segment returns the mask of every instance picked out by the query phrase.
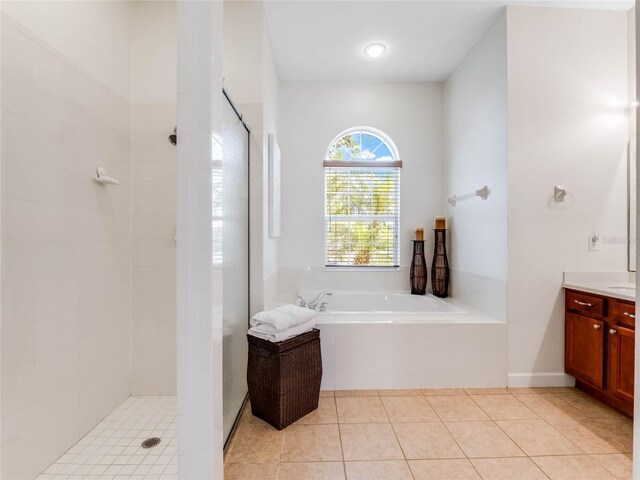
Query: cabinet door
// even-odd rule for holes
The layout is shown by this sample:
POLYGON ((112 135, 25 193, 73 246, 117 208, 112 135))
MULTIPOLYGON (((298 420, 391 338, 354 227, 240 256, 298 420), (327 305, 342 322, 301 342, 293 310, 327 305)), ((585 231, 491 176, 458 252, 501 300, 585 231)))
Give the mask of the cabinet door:
POLYGON ((609 370, 608 389, 612 395, 629 402, 633 402, 634 386, 634 361, 635 333, 634 329, 629 328, 619 325, 614 324, 609 327, 608 336, 609 340, 608 347, 608 356, 609 370))
POLYGON ((565 347, 565 372, 584 382, 599 388, 603 388, 604 352, 604 322, 596 319, 573 313, 566 312, 565 347))

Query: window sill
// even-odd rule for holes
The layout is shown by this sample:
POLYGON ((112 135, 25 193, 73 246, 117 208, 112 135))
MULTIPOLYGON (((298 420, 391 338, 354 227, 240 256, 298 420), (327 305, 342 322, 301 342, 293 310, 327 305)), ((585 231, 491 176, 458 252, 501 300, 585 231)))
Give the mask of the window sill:
POLYGON ((339 266, 325 266, 324 270, 328 272, 334 271, 338 272, 373 272, 371 271, 380 272, 391 272, 400 270, 400 266, 391 266, 387 267, 383 266, 361 267, 339 266))

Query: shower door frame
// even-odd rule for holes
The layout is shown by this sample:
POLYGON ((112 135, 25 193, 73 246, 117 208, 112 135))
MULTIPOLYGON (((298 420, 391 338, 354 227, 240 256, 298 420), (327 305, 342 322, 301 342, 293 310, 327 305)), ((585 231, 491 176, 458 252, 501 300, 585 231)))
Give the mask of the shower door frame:
MULTIPOLYGON (((250 140, 251 134, 251 130, 247 123, 244 121, 243 116, 236 107, 229 95, 223 87, 222 92, 226 100, 233 110, 245 129, 247 133, 247 196, 248 213, 247 224, 247 236, 248 240, 247 255, 247 261, 248 265, 247 274, 248 285, 247 292, 247 299, 248 311, 250 311, 251 285, 251 273, 250 275, 251 265, 250 245, 251 237, 251 223, 250 219, 251 203, 251 182, 250 178, 251 158, 250 140)), ((247 319, 247 325, 249 325, 249 319, 247 319)))
MULTIPOLYGON (((248 208, 247 227, 247 311, 250 312, 251 286, 251 257, 250 253, 251 247, 251 180, 250 170, 251 166, 251 151, 250 147, 251 141, 251 129, 244 120, 242 115, 223 86, 222 92, 226 100, 244 127, 247 133, 247 204, 248 208)), ((234 434, 239 423, 242 412, 244 409, 248 399, 248 392, 247 392, 228 435, 224 440, 223 447, 225 452, 234 434)), ((247 329, 249 325, 249 318, 247 318, 247 329)))

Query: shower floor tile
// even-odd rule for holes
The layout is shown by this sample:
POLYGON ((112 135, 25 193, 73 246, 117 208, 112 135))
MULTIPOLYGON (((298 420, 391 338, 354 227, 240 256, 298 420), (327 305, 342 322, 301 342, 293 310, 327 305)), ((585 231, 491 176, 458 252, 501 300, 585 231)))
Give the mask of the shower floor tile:
POLYGON ((177 476, 176 451, 177 447, 176 424, 176 396, 132 396, 110 414, 41 474, 37 480, 108 480, 122 480, 132 478, 139 480, 175 480, 177 476), (152 437, 159 437, 162 441, 154 447, 146 449, 141 447, 141 442, 152 437))

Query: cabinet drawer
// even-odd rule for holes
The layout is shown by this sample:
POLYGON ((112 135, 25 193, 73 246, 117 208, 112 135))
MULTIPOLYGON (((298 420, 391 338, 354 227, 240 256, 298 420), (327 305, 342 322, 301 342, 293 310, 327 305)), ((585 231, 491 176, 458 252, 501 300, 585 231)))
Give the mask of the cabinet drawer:
POLYGON ((617 322, 631 327, 635 327, 635 305, 621 302, 619 301, 609 301, 609 316, 617 322))
POLYGON ((573 311, 589 315, 594 317, 603 318, 605 310, 604 299, 587 294, 571 291, 567 291, 566 296, 566 308, 573 311))

